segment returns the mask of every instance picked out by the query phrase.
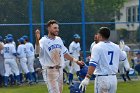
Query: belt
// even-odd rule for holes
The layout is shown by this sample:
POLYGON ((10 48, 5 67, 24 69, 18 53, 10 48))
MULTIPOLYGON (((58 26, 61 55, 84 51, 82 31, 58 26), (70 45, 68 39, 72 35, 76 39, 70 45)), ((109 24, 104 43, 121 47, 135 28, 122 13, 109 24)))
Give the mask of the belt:
POLYGON ((46 68, 51 69, 60 69, 62 67, 60 66, 56 65, 58 66, 49 66, 46 68))
POLYGON ((99 76, 112 76, 117 74, 107 74, 105 75, 96 75, 99 76))

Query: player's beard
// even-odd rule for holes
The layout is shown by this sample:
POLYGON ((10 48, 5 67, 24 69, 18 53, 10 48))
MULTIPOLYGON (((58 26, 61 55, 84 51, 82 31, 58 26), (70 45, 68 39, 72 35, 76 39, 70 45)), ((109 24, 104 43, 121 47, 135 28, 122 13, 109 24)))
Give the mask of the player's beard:
POLYGON ((58 36, 58 32, 51 32, 49 33, 53 36, 58 36))

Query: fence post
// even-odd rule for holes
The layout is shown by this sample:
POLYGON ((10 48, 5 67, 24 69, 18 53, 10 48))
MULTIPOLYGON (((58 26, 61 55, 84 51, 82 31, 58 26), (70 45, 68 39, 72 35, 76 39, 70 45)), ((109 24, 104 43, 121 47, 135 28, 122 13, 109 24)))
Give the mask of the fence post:
POLYGON ((82 0, 81 4, 81 8, 82 20, 82 35, 83 41, 82 39, 83 52, 84 62, 86 62, 86 38, 85 25, 85 2, 86 1, 82 0))
POLYGON ((40 7, 41 11, 40 9, 41 13, 40 11, 41 15, 40 13, 41 17, 41 36, 45 35, 44 34, 44 0, 41 0, 40 7))
POLYGON ((32 29, 33 30, 32 17, 32 0, 29 0, 29 5, 28 3, 29 7, 29 25, 30 37, 30 42, 33 43, 33 35, 32 31, 33 33, 32 29))

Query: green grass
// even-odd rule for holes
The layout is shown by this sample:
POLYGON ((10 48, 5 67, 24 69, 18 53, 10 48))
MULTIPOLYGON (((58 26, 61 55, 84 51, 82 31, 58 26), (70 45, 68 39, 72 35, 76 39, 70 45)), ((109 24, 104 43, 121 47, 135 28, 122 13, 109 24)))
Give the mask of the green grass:
MULTIPOLYGON (((26 85, 28 86, 16 87, 1 88, 0 89, 0 93, 48 93, 47 90, 47 89, 46 85, 42 84, 39 84, 37 85, 30 86, 26 85)), ((140 81, 131 81, 130 82, 126 82, 126 83, 123 82, 119 82, 118 85, 117 93, 140 93, 140 81)), ((95 84, 91 83, 90 84, 87 88, 86 93, 94 93, 94 85, 95 84)), ((64 85, 63 93, 69 93, 68 85, 64 85)))

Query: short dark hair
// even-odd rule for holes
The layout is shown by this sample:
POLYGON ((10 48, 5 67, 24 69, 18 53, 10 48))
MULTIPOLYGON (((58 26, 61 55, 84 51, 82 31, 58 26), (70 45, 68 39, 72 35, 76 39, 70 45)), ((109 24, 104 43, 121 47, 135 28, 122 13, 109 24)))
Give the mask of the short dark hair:
POLYGON ((108 39, 110 36, 110 29, 106 27, 102 27, 99 29, 99 33, 103 38, 108 39))
POLYGON ((55 20, 49 20, 47 23, 47 27, 51 26, 53 24, 57 24, 59 23, 55 20))

